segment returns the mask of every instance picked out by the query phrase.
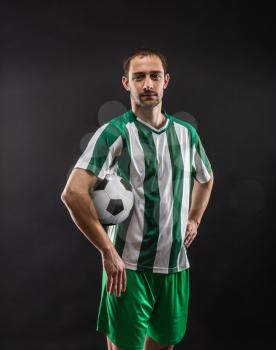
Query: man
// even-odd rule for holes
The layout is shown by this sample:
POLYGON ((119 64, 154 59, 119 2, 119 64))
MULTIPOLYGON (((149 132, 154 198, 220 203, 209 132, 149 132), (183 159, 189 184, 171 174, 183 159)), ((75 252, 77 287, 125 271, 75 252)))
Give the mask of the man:
POLYGON ((131 109, 98 128, 72 171, 61 197, 76 224, 83 233, 101 253, 103 265, 101 301, 98 317, 97 330, 106 333, 108 350, 160 350, 171 349, 184 337, 188 313, 190 266, 187 256, 187 249, 197 235, 197 230, 209 200, 213 184, 213 175, 211 166, 197 132, 191 125, 167 113, 162 107, 163 94, 168 85, 170 79, 165 58, 160 52, 146 48, 137 48, 124 61, 123 86, 130 93, 131 109), (96 211, 88 191, 98 178, 103 179, 109 173, 115 173, 124 178, 132 185, 134 196, 134 208, 127 220, 118 225, 109 226, 106 231, 99 222, 96 211))

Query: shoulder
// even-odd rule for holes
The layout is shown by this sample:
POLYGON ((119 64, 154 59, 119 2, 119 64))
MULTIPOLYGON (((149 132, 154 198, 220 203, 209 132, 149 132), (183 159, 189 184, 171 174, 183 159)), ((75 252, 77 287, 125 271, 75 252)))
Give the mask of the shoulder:
POLYGON ((107 128, 111 130, 114 129, 115 131, 115 129, 124 137, 127 127, 128 124, 133 122, 134 120, 132 116, 129 112, 126 112, 122 114, 114 117, 109 121, 107 123, 107 128))
POLYGON ((108 121, 101 127, 103 134, 107 135, 112 136, 117 139, 120 135, 124 140, 124 138, 126 134, 127 124, 132 122, 133 121, 130 117, 128 112, 126 112, 122 114, 114 117, 108 121))

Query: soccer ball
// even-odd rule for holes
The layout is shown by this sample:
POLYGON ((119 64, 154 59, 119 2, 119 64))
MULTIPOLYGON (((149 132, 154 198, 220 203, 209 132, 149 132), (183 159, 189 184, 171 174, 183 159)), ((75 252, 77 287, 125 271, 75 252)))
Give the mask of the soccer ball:
POLYGON ((117 175, 113 174, 109 174, 102 180, 98 179, 95 185, 90 188, 90 194, 94 205, 98 215, 100 223, 104 225, 115 225, 121 223, 126 220, 130 213, 133 207, 134 202, 134 198, 131 185, 121 177, 117 175))

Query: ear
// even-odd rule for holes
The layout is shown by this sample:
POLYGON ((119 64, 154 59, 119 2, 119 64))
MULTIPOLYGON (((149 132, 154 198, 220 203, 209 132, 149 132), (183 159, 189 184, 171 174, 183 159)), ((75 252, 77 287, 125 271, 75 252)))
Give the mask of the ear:
POLYGON ((165 90, 167 88, 170 78, 170 76, 168 72, 165 76, 163 89, 165 90))
POLYGON ((124 87, 127 91, 130 91, 128 78, 126 76, 122 76, 122 83, 124 87))

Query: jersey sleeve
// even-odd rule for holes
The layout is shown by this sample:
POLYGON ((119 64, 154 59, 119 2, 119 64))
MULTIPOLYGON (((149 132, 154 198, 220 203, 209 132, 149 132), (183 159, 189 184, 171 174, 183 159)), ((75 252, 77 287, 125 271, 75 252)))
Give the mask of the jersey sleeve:
POLYGON ((122 151, 123 142, 122 137, 119 130, 115 126, 110 123, 107 123, 102 126, 98 128, 91 138, 86 148, 74 166, 74 168, 81 168, 93 172, 98 178, 103 179, 111 170, 122 151))
POLYGON ((193 128, 193 132, 192 153, 192 177, 201 183, 204 183, 209 181, 213 172, 212 167, 204 149, 203 145, 199 136, 196 130, 196 129, 193 128))

